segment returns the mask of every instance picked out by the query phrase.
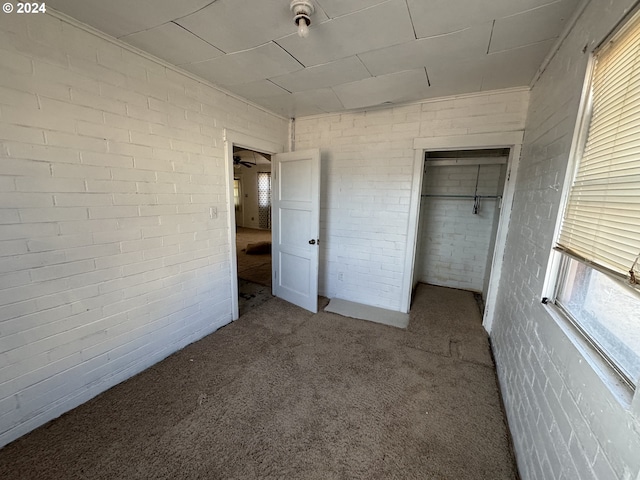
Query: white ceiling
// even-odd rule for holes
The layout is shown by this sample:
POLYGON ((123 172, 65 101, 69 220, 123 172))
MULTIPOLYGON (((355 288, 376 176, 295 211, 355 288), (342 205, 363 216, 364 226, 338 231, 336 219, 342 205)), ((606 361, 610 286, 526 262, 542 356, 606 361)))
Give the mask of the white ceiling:
POLYGON ((308 38, 298 38, 287 0, 48 0, 47 5, 282 115, 292 117, 401 103, 442 96, 528 85, 581 0, 313 0, 315 8, 308 38))

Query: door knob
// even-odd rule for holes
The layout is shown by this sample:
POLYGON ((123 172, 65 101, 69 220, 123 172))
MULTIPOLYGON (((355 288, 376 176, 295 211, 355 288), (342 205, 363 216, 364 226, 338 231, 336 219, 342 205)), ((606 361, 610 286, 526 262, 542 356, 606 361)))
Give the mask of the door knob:
POLYGON ((308 243, 312 245, 315 245, 316 244, 316 240, 314 239, 310 239, 308 243))

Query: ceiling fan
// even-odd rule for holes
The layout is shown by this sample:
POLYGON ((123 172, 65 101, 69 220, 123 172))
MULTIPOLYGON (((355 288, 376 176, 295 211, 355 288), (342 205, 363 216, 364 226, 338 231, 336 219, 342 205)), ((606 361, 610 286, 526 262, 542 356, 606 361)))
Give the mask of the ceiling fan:
POLYGON ((234 156, 233 158, 233 162, 234 166, 244 166, 248 168, 252 168, 251 167, 256 165, 258 163, 252 162, 254 163, 244 160, 242 160, 242 157, 238 156, 234 156))

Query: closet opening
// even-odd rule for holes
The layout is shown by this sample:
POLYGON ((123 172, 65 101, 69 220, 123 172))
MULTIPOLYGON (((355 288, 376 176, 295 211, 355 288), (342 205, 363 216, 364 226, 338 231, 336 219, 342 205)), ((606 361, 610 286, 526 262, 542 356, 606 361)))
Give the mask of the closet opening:
POLYGON ((500 214, 510 149, 506 148, 424 152, 424 172, 419 213, 418 238, 415 267, 415 280, 419 282, 471 291, 475 294, 482 310, 487 297, 500 214))

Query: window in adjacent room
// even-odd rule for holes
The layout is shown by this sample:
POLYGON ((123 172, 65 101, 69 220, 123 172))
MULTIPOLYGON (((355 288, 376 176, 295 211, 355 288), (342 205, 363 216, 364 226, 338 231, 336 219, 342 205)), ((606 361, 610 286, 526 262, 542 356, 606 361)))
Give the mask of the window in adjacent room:
POLYGON ((640 19, 637 15, 595 52, 575 158, 575 168, 567 196, 555 249, 558 274, 552 299, 590 343, 630 386, 635 387, 640 380, 640 247, 640 19))
POLYGON ((234 194, 234 200, 235 210, 236 212, 240 212, 242 208, 241 191, 241 182, 240 178, 235 177, 237 178, 234 178, 234 186, 233 190, 234 194))
POLYGON ((262 229, 271 229, 271 172, 258 172, 258 196, 259 218, 259 227, 262 229))

